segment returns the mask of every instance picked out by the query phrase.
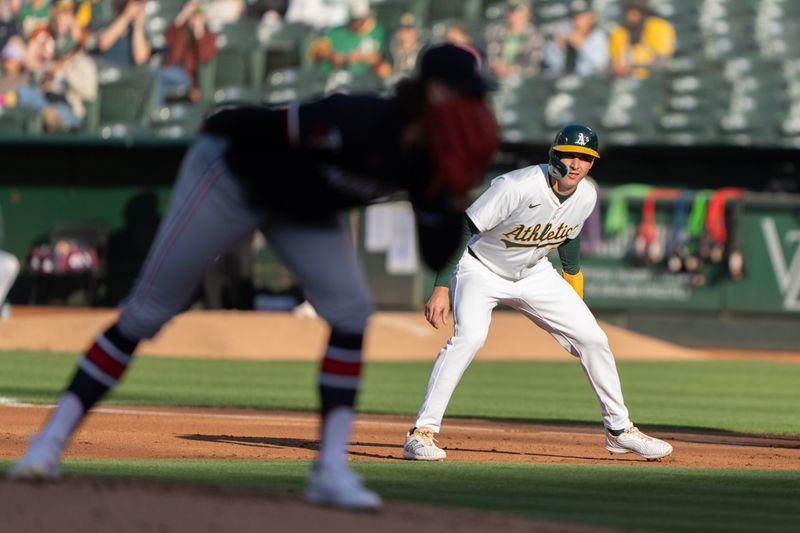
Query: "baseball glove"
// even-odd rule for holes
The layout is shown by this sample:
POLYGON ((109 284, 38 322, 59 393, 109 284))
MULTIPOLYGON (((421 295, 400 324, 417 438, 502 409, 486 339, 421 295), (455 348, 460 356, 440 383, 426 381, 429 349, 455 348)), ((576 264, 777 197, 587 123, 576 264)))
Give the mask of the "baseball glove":
POLYGON ((434 164, 434 175, 428 191, 428 197, 434 197, 446 191, 455 196, 463 196, 471 189, 482 182, 486 170, 491 163, 499 143, 499 130, 495 117, 485 101, 481 98, 467 97, 459 97, 429 107, 425 115, 425 127, 434 164))
POLYGON ((424 125, 429 145, 429 152, 434 166, 431 181, 410 189, 416 216, 421 255, 428 266, 435 271, 441 269, 456 251, 461 242, 463 213, 467 205, 468 191, 482 182, 486 170, 492 161, 499 142, 499 131, 494 115, 483 99, 472 97, 459 97, 429 107, 424 116, 424 125))

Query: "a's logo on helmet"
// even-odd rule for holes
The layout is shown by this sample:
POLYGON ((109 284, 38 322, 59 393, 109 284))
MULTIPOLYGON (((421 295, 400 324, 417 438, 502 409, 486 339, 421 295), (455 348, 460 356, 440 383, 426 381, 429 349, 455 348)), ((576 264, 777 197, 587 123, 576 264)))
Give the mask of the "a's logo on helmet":
POLYGON ((590 140, 588 136, 581 132, 582 133, 578 133, 578 137, 576 141, 575 141, 577 145, 585 146, 589 141, 590 140))

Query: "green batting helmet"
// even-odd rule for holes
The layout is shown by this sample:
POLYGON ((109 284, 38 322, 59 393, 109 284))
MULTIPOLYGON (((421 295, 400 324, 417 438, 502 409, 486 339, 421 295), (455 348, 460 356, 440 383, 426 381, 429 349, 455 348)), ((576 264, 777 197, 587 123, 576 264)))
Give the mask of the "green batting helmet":
POLYGON ((551 176, 557 179, 561 179, 568 174, 568 170, 558 157, 557 152, 568 153, 580 153, 590 155, 596 158, 600 158, 598 150, 598 137, 595 131, 589 127, 582 124, 570 124, 563 127, 556 135, 549 152, 549 172, 551 176))
POLYGON ((580 124, 569 124, 561 129, 556 136, 552 146, 553 150, 563 152, 574 152, 587 154, 596 158, 600 157, 598 150, 598 138, 596 132, 587 126, 580 124))

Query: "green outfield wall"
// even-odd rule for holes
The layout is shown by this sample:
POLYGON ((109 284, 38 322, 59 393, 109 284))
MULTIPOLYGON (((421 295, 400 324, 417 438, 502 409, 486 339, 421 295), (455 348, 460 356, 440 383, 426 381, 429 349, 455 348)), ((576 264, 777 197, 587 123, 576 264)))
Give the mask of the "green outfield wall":
MULTIPOLYGON (((109 304, 128 286, 143 258, 164 208, 186 144, 146 140, 73 141, 68 138, 46 137, 36 141, 0 141, 0 205, 3 221, 2 248, 18 256, 24 263, 32 246, 47 239, 52 225, 63 219, 96 220, 107 224, 110 233, 108 254, 109 270, 105 285, 109 304)), ((587 302, 598 312, 633 313, 655 311, 672 313, 755 314, 800 318, 800 201, 797 196, 749 192, 743 201, 736 231, 744 258, 744 275, 739 281, 728 277, 721 266, 709 263, 703 267, 704 282, 699 286, 688 273, 670 273, 663 264, 643 265, 630 256, 641 211, 641 203, 630 202, 629 225, 623 233, 604 240, 598 252, 584 256, 587 302)), ((418 267, 418 261, 410 269, 409 247, 390 246, 410 234, 409 213, 401 209, 392 215, 397 225, 391 232, 381 225, 386 213, 368 216, 365 209, 353 213, 353 228, 379 307, 400 309, 421 308, 432 283, 432 273, 418 267)), ((291 284, 291 277, 277 262, 267 245, 255 248, 254 280, 257 286, 279 290, 291 284)), ((672 203, 658 201, 655 214, 659 237, 665 240, 671 228, 672 203)), ((12 302, 26 303, 31 281, 24 270, 12 292, 12 302)), ((524 163, 504 153, 503 163, 488 173, 492 176, 524 163)), ((602 185, 624 183, 624 177, 617 173, 611 180, 607 168, 596 176, 602 185)), ((673 149, 652 164, 662 176, 667 161, 681 155, 673 149)), ((695 178, 690 172, 676 175, 675 183, 694 186, 695 178)), ((743 174, 724 181, 745 185, 743 174)), ((640 175, 629 174, 630 181, 643 181, 640 175)), ((707 185, 712 181, 706 173, 702 184, 707 185)), ((741 151, 727 152, 743 159, 741 151)), ((646 153, 655 159, 658 153, 652 150, 646 153)), ((724 156, 710 152, 720 162, 724 156)), ((607 197, 602 200, 603 209, 607 209, 607 197)))

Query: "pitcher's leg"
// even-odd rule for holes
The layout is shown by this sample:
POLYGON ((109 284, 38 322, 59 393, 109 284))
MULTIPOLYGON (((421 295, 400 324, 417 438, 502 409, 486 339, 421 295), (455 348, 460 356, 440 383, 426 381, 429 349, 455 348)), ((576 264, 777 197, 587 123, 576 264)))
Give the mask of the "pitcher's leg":
POLYGON ((285 264, 294 275, 319 315, 329 323, 331 332, 318 375, 321 421, 319 454, 309 478, 305 494, 307 499, 313 503, 334 505, 347 508, 374 509, 381 506, 380 496, 365 487, 347 466, 346 458, 356 399, 360 384, 364 332, 373 309, 372 299, 352 241, 350 227, 344 216, 337 216, 326 222, 309 224, 273 219, 263 229, 265 235, 285 264))
POLYGON ((119 323, 121 331, 127 337, 138 340, 153 337, 167 321, 186 309, 208 267, 214 259, 255 230, 263 220, 263 213, 253 205, 247 191, 229 171, 222 157, 226 145, 224 140, 208 136, 200 138, 193 146, 183 164, 168 207, 142 269, 130 294, 121 304, 119 323))
POLYGON ((166 321, 183 309, 188 302, 200 277, 211 260, 247 232, 256 228, 261 220, 260 214, 250 206, 243 189, 228 171, 222 159, 224 141, 202 136, 192 147, 183 162, 169 207, 132 294, 121 307, 118 322, 97 337, 79 362, 78 367, 56 409, 43 430, 32 442, 25 456, 15 467, 11 474, 20 477, 57 477, 61 451, 88 410, 119 382, 129 365, 138 342, 155 334, 166 321))
POLYGON ((245 235, 257 228, 264 215, 253 207, 245 189, 229 171, 223 159, 226 142, 220 139, 206 136, 199 138, 189 151, 181 167, 168 208, 131 294, 123 301, 117 322, 105 334, 99 335, 79 364, 79 369, 68 391, 76 395, 87 410, 110 388, 114 387, 125 371, 139 341, 153 337, 168 320, 186 308, 209 264, 245 235))

